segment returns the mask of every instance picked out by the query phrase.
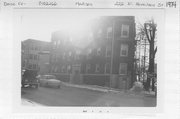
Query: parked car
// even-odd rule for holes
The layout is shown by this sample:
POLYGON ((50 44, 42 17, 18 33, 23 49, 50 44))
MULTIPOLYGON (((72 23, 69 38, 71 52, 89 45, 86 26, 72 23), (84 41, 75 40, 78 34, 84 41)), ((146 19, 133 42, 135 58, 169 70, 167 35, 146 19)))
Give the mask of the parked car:
POLYGON ((21 83, 22 87, 26 87, 25 86, 38 88, 39 84, 39 82, 37 78, 36 79, 37 73, 39 71, 35 70, 25 69, 27 70, 24 70, 22 74, 22 78, 21 83))
POLYGON ((42 75, 42 77, 41 75, 39 79, 40 85, 41 86, 47 86, 60 88, 61 86, 61 81, 56 79, 57 78, 53 75, 42 75))
POLYGON ((155 82, 154 87, 155 95, 157 98, 157 82, 155 82))

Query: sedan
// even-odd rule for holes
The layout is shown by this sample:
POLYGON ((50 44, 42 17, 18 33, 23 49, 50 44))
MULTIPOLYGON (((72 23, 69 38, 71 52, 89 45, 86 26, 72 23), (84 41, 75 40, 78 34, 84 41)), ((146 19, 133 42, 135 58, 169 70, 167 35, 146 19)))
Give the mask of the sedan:
POLYGON ((40 86, 47 86, 60 88, 61 84, 61 81, 56 79, 57 78, 53 75, 43 75, 39 78, 40 86))

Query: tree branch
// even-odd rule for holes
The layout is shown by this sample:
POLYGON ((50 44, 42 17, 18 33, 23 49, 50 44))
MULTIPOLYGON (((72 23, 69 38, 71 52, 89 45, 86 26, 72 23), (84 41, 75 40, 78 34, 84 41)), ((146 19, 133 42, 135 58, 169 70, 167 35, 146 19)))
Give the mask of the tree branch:
POLYGON ((153 39, 153 33, 151 32, 154 32, 150 30, 149 33, 150 31, 150 36, 152 42, 153 39))
POLYGON ((157 51, 157 45, 154 51, 154 57, 157 51))
POLYGON ((151 43, 148 33, 146 26, 146 24, 144 24, 144 30, 147 38, 150 44, 150 41, 151 43))

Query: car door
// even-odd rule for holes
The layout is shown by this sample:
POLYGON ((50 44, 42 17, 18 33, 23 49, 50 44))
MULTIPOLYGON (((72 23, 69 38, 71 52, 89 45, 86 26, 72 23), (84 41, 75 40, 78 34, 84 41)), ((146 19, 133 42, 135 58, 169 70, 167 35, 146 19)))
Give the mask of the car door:
POLYGON ((45 85, 46 83, 46 77, 48 76, 42 76, 40 80, 41 85, 45 85))

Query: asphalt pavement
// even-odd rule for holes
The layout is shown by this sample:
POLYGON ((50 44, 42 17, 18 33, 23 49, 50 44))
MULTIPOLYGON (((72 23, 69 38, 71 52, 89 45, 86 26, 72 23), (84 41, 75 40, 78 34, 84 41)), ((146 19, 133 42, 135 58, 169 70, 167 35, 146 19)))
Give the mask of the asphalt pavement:
POLYGON ((148 95, 133 94, 121 92, 117 93, 112 93, 108 91, 97 90, 93 90, 89 88, 82 88, 75 86, 74 87, 70 85, 62 85, 60 89, 51 87, 39 87, 38 89, 28 88, 23 88, 21 89, 21 93, 22 101, 24 100, 28 100, 35 103, 35 104, 39 104, 45 106, 59 106, 57 107, 66 106, 81 106, 110 107, 152 107, 156 106, 156 99, 154 96, 148 95))

